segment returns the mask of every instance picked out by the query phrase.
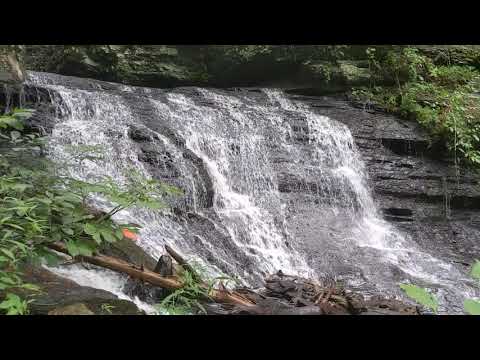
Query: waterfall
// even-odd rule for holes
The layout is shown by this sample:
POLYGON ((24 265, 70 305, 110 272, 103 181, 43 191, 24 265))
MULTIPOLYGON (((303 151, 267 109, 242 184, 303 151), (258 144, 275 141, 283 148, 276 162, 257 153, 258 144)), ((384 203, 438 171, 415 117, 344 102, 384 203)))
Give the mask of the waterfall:
MULTIPOLYGON (((138 244, 156 259, 163 253, 163 245, 168 244, 191 259, 206 266, 211 275, 226 274, 234 276, 247 285, 258 286, 266 274, 281 270, 286 273, 316 278, 330 273, 337 274, 351 285, 372 293, 381 292, 394 296, 402 296, 397 283, 408 281, 438 289, 442 311, 458 312, 451 304, 475 293, 469 281, 454 267, 424 252, 410 239, 381 218, 373 200, 365 167, 348 127, 334 120, 314 113, 305 104, 291 100, 279 90, 233 91, 196 88, 182 88, 170 90, 140 88, 31 72, 27 84, 46 89, 53 94, 56 106, 49 155, 53 160, 61 162, 69 158, 68 148, 73 145, 88 145, 100 148, 104 158, 96 161, 85 160, 80 166, 70 168, 71 177, 92 181, 107 175, 122 185, 127 171, 137 170, 147 178, 156 178, 182 188, 185 196, 167 200, 182 216, 168 210, 156 211, 134 208, 118 213, 114 220, 134 222, 142 226, 138 244), (142 136, 132 136, 132 131, 139 131, 142 136)), ((125 279, 111 275, 95 286, 118 293, 125 279)), ((54 270, 81 283, 83 272, 54 270)), ((113 206, 101 198, 95 198, 95 206, 105 210, 113 206)))

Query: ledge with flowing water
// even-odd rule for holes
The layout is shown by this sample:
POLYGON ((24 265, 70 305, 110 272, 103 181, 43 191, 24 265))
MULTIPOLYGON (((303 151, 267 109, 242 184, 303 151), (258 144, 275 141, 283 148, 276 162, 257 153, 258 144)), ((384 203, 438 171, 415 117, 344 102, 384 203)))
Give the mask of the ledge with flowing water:
MULTIPOLYGON (((324 98, 291 98, 278 90, 234 91, 193 88, 181 88, 168 90, 140 88, 49 74, 31 73, 25 96, 26 100, 43 104, 33 121, 51 132, 51 157, 61 160, 65 156, 64 147, 73 144, 102 145, 105 149, 105 160, 102 164, 91 163, 80 169, 72 169, 72 175, 85 179, 106 174, 122 182, 122 172, 132 168, 182 188, 186 195, 169 201, 174 211, 163 214, 136 209, 119 215, 144 226, 139 244, 152 257, 158 257, 164 244, 169 244, 209 265, 213 273, 221 272, 240 277, 247 284, 258 285, 264 275, 281 269, 287 273, 319 277, 330 274, 367 294, 381 293, 399 296, 398 282, 411 281, 438 289, 444 311, 457 312, 454 303, 467 294, 474 295, 463 268, 453 261, 467 262, 480 251, 474 240, 480 236, 475 210, 447 206, 458 190, 473 201, 477 198, 475 186, 467 174, 457 178, 458 188, 444 187, 445 201, 423 201, 418 193, 428 194, 428 184, 438 193, 440 184, 432 176, 448 179, 441 186, 451 183, 451 169, 446 165, 412 154, 398 155, 387 140, 394 132, 399 139, 418 136, 417 130, 381 114, 371 114, 349 106, 346 102, 324 98), (444 228, 456 230, 457 246, 468 247, 469 255, 454 250, 450 243, 451 235, 444 228), (418 192, 410 198, 403 196, 401 192, 418 192), (393 225, 382 218, 382 208, 387 220, 396 220, 393 225), (449 219, 442 218, 442 211, 447 211, 449 219)), ((99 199, 97 206, 109 206, 99 199)))

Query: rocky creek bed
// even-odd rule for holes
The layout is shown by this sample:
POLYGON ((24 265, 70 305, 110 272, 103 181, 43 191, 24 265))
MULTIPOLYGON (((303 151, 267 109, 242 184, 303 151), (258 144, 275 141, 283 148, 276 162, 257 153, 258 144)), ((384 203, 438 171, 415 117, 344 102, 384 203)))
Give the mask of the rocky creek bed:
MULTIPOLYGON (((219 303, 207 298, 199 300, 202 307, 192 307, 191 314, 210 315, 421 315, 421 307, 409 305, 397 300, 376 296, 366 299, 360 294, 346 290, 333 281, 318 282, 303 278, 287 275, 280 271, 267 277, 262 288, 252 289, 241 286, 226 291, 239 294, 255 305, 248 306, 237 304, 219 303)), ((145 311, 141 310, 133 302, 119 298, 110 292, 78 284, 73 281, 57 275, 44 267, 30 265, 23 268, 25 280, 41 287, 42 293, 34 296, 30 306, 30 314, 35 315, 146 315, 145 311)), ((136 279, 129 279, 122 290, 133 298, 157 306, 171 291, 157 287, 136 279)), ((85 262, 84 267, 93 271, 92 266, 85 262)), ((144 258, 148 263, 151 259, 145 254, 144 258)), ((132 259, 124 254, 123 259, 132 259)), ((118 252, 118 244, 113 252, 118 252)))

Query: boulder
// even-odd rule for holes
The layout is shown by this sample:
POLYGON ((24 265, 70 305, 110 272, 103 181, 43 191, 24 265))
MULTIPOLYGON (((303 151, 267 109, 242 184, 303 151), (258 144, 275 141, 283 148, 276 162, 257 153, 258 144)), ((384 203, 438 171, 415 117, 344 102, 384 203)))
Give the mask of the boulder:
POLYGON ((32 295, 33 302, 29 304, 29 310, 32 315, 43 315, 52 314, 59 315, 66 314, 74 315, 78 314, 113 315, 139 315, 144 314, 135 304, 129 301, 120 299, 115 295, 106 291, 80 285, 70 280, 57 275, 43 267, 31 265, 27 265, 22 269, 24 281, 39 286, 42 292, 38 293, 27 293, 25 290, 18 293, 24 296, 32 295))

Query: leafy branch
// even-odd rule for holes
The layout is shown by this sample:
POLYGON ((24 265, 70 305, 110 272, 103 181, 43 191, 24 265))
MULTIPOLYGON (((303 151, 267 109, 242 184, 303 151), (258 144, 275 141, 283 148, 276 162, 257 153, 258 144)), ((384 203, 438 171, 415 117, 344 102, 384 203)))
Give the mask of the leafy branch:
MULTIPOLYGON (((0 117, 0 298, 0 310, 4 310, 7 314, 27 314, 29 301, 20 298, 29 290, 28 298, 39 291, 38 287, 23 282, 20 269, 28 262, 38 263, 44 261, 51 265, 59 264, 60 258, 47 247, 54 242, 63 243, 71 256, 83 255, 90 256, 103 246, 124 238, 124 231, 137 232, 139 227, 129 224, 117 224, 111 219, 116 213, 133 206, 155 209, 160 209, 166 206, 163 201, 164 196, 182 194, 180 190, 152 179, 145 179, 140 173, 133 171, 127 175, 127 185, 119 186, 113 179, 107 178, 95 184, 71 178, 63 169, 72 163, 54 164, 44 157, 45 138, 26 132, 24 122, 33 112, 29 110, 17 109, 11 113, 0 117), (102 195, 113 203, 113 208, 106 213, 98 215, 86 207, 87 199, 94 195, 102 195)), ((102 158, 100 149, 87 146, 70 147, 71 158, 77 165, 86 160, 96 161, 102 158)))

